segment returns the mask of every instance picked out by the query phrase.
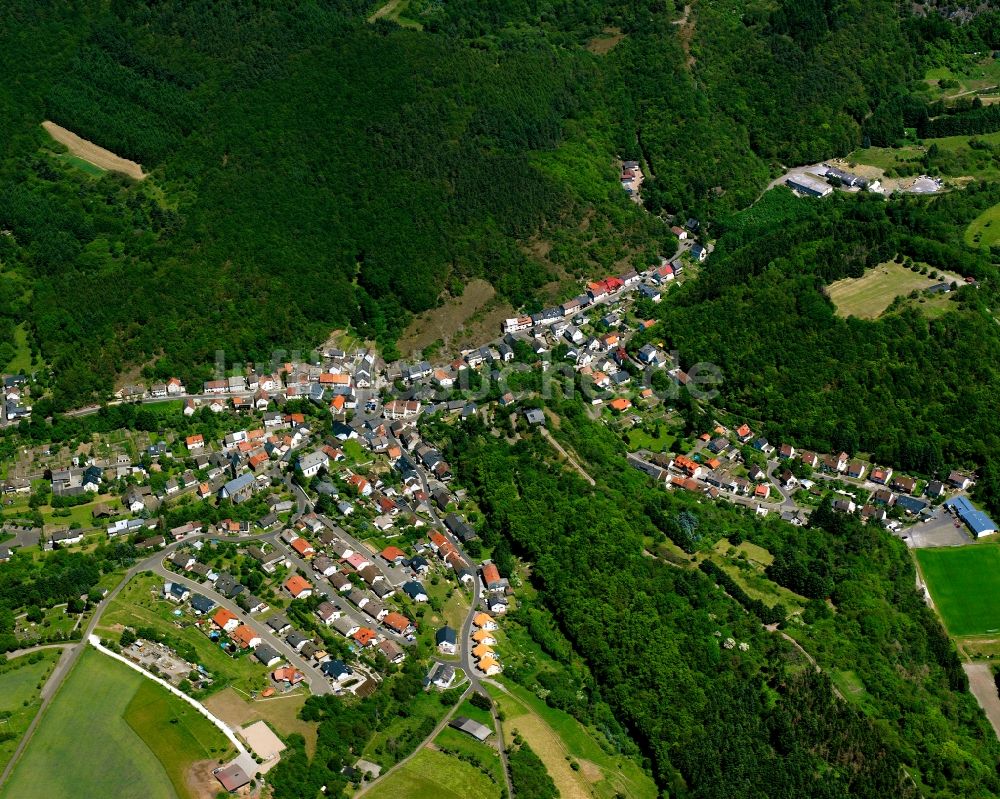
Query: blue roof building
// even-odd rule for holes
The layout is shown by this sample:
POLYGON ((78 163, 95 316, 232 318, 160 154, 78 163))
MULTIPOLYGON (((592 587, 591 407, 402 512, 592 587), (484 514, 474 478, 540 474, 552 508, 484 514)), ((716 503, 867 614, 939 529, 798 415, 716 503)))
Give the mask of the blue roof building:
POLYGON ((977 538, 996 533, 998 529, 996 523, 985 513, 975 508, 966 496, 957 496, 945 502, 945 507, 955 511, 962 520, 977 538))

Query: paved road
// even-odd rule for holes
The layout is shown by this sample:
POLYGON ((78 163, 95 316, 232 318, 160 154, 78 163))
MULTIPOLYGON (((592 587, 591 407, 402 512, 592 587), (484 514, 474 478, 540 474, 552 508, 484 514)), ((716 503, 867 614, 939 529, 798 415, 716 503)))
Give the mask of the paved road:
POLYGON ((37 651, 53 648, 67 648, 75 645, 75 642, 67 641, 65 642, 54 642, 42 644, 22 649, 7 652, 6 655, 7 660, 12 660, 23 655, 30 654, 37 651))
POLYGON ((167 581, 184 584, 193 592, 201 593, 214 601, 219 606, 237 615, 243 623, 250 627, 261 637, 262 641, 274 649, 305 675, 312 693, 318 695, 333 693, 332 686, 322 673, 308 662, 282 639, 277 636, 262 622, 254 618, 244 611, 235 603, 218 593, 209 585, 200 583, 170 571, 163 566, 161 561, 153 565, 152 570, 167 581))
MULTIPOLYGON (((482 586, 479 574, 475 570, 475 562, 465 551, 460 541, 449 532, 441 520, 434 503, 428 503, 429 511, 434 527, 453 543, 461 556, 474 569, 473 593, 469 610, 463 622, 459 640, 460 655, 462 666, 466 672, 470 682, 470 687, 482 692, 479 674, 471 653, 472 646, 471 637, 474 616, 480 610, 479 605, 482 594, 482 586)), ((430 496, 430 487, 426 471, 420 463, 416 463, 416 470, 421 481, 422 489, 430 496)), ((401 446, 393 437, 392 442, 401 446)))

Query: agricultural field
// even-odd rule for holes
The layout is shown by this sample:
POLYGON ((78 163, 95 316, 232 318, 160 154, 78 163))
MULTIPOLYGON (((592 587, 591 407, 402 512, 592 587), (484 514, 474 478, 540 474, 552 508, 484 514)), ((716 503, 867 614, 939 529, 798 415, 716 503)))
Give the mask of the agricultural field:
POLYGON ((188 772, 192 763, 207 760, 224 761, 232 751, 232 746, 216 727, 206 720, 196 709, 150 680, 143 678, 126 709, 123 717, 127 724, 149 747, 164 769, 177 795, 184 798, 189 792, 187 788, 188 772))
POLYGON ((6 766, 20 739, 36 714, 40 700, 40 685, 44 683, 62 652, 62 648, 52 648, 21 656, 12 661, 0 661, 0 737, 0 769, 6 766))
POLYGON ((263 689, 268 683, 266 668, 248 656, 232 658, 193 625, 194 619, 187 610, 182 617, 173 616, 176 606, 159 598, 163 580, 147 574, 137 576, 130 581, 102 614, 98 632, 116 640, 124 626, 146 626, 151 627, 178 641, 190 644, 198 655, 199 663, 213 675, 215 691, 229 684, 246 695, 263 689))
POLYGON ((502 790, 478 769, 452 756, 430 749, 424 749, 403 767, 366 794, 371 799, 397 799, 402 796, 408 799, 499 799, 502 790))
POLYGON ((632 799, 656 799, 657 790, 653 780, 632 760, 620 755, 609 754, 598 742, 594 735, 570 715, 550 707, 521 686, 501 677, 503 689, 489 685, 489 692, 505 715, 503 726, 506 737, 517 731, 543 762, 564 799, 584 799, 595 795, 599 799, 613 799, 617 796, 626 796, 632 799), (570 762, 575 762, 580 768, 573 769, 570 762))
POLYGON ((207 720, 135 671, 92 649, 86 650, 51 705, 0 796, 4 799, 49 799, 63 796, 114 797, 118 799, 186 799, 188 794, 182 777, 195 760, 223 758, 229 743, 207 720))
POLYGON ((964 235, 966 243, 972 246, 989 247, 1000 244, 1000 205, 995 205, 985 211, 970 224, 964 235))
POLYGON ((1000 548, 992 543, 951 548, 931 548, 915 550, 918 562, 934 603, 949 633, 954 636, 971 636, 1000 632, 1000 548))
POLYGON ((887 262, 869 270, 861 278, 847 278, 834 282, 827 287, 827 294, 836 307, 838 315, 844 317, 853 316, 864 319, 874 319, 881 315, 896 297, 906 295, 915 290, 920 291, 931 287, 945 278, 936 279, 912 271, 901 264, 893 262, 887 262))

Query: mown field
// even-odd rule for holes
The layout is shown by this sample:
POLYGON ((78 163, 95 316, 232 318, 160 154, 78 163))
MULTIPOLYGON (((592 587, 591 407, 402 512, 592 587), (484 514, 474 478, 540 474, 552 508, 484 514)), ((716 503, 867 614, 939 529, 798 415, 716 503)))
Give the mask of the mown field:
POLYGON ((424 749, 397 772, 367 793, 370 799, 457 799, 499 799, 500 789, 485 774, 475 767, 456 758, 434 750, 424 749))
POLYGON ((92 649, 85 651, 48 710, 0 796, 4 799, 52 799, 56 797, 112 797, 122 799, 185 799, 184 772, 194 760, 219 757, 229 748, 225 738, 195 711, 135 671, 92 649))
POLYGON ((952 548, 916 549, 917 558, 933 600, 949 632, 955 636, 979 635, 1000 632, 1000 548, 990 544, 952 548))
POLYGON ((906 295, 915 290, 923 290, 941 281, 914 272, 897 263, 889 262, 870 270, 861 278, 846 278, 832 283, 827 289, 828 295, 835 305, 839 316, 854 316, 865 319, 874 319, 883 313, 897 296, 906 295))

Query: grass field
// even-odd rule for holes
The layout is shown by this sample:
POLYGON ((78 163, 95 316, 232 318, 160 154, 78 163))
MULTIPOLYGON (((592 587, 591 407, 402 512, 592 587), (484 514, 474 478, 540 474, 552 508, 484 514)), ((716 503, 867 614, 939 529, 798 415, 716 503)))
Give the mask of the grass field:
POLYGON ((897 296, 908 295, 911 291, 926 289, 940 281, 912 271, 897 263, 887 262, 867 271, 862 278, 847 278, 831 283, 826 291, 836 307, 838 315, 845 317, 852 316, 864 319, 873 319, 881 315, 897 296))
POLYGON ((990 247, 1000 243, 1000 203, 988 209, 971 223, 965 233, 965 242, 971 246, 990 247))
MULTIPOLYGON (((434 740, 435 745, 445 752, 461 756, 467 762, 471 762, 477 765, 488 774, 495 785, 500 786, 504 784, 503 765, 497 749, 489 743, 481 743, 467 734, 447 726, 434 740)), ((492 720, 487 723, 492 727, 492 720)))
POLYGON ((124 715, 144 678, 141 674, 89 648, 84 653, 52 703, 0 796, 4 799, 51 799, 55 797, 113 797, 117 799, 174 799, 176 795, 167 773, 150 747, 125 721, 124 715))
POLYGON ((0 768, 4 768, 38 709, 40 693, 39 686, 48 675, 63 650, 54 648, 40 651, 32 655, 24 655, 4 665, 4 669, 0 674, 0 714, 9 714, 0 724, 0 733, 12 736, 9 740, 0 741, 0 768))
POLYGON ((989 544, 951 548, 931 548, 914 550, 934 602, 949 632, 955 636, 979 635, 1000 632, 1000 547, 989 544))
POLYGON ((806 599, 768 579, 764 574, 764 569, 773 561, 773 557, 766 549, 745 541, 735 548, 737 552, 732 557, 728 554, 731 547, 727 539, 720 539, 705 557, 709 558, 728 574, 752 598, 757 599, 772 607, 780 602, 793 612, 797 609, 805 606, 806 599), (743 563, 744 559, 751 568, 747 569, 743 563))
POLYGON ((504 728, 505 736, 516 730, 541 759, 564 799, 582 799, 593 796, 603 799, 614 799, 619 795, 635 799, 655 799, 657 791, 654 781, 631 759, 605 750, 588 730, 570 715, 550 707, 527 690, 509 680, 503 679, 507 694, 493 687, 489 688, 491 695, 505 714, 504 728), (579 765, 579 770, 571 769, 570 759, 579 765))
POLYGON ((977 59, 969 54, 963 57, 965 63, 955 63, 952 68, 944 67, 936 67, 927 72, 924 79, 928 86, 928 93, 932 99, 950 99, 1000 85, 1000 61, 989 56, 977 59), (944 80, 949 80, 958 84, 942 88, 939 83, 944 80))
POLYGON ((147 744, 161 764, 177 795, 182 798, 188 795, 186 775, 191 763, 203 760, 224 760, 234 749, 221 732, 191 706, 150 680, 143 679, 124 712, 124 721, 147 744))
POLYGON ((500 788, 477 768, 456 758, 434 750, 423 749, 412 760, 366 794, 371 799, 447 799, 499 799, 500 788))
POLYGON ((25 323, 22 323, 14 328, 14 341, 16 349, 16 353, 12 359, 6 366, 5 371, 13 373, 26 372, 30 372, 32 364, 30 349, 28 345, 25 323))

